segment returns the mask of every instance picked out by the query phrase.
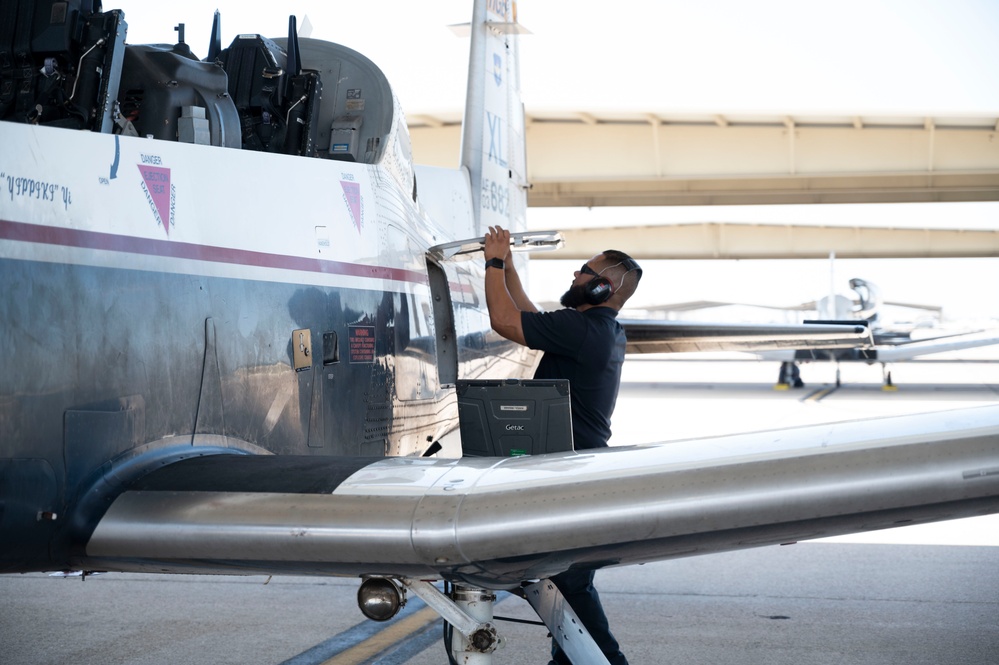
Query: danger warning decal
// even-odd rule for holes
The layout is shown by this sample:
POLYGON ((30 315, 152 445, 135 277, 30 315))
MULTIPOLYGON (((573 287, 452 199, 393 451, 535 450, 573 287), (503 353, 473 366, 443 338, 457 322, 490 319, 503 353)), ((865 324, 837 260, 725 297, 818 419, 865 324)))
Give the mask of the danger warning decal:
POLYGON ((141 185, 158 224, 162 226, 169 237, 170 227, 174 225, 175 191, 171 183, 171 170, 163 166, 159 156, 142 154, 142 163, 137 165, 142 177, 141 185))
POLYGON ((370 364, 375 362, 375 330, 374 326, 367 326, 355 325, 348 327, 349 333, 349 363, 355 363, 370 364))
POLYGON ((350 174, 344 174, 341 176, 348 179, 339 180, 343 191, 345 204, 355 226, 359 233, 362 229, 363 225, 362 212, 363 214, 363 206, 360 183, 353 181, 353 176, 350 174))

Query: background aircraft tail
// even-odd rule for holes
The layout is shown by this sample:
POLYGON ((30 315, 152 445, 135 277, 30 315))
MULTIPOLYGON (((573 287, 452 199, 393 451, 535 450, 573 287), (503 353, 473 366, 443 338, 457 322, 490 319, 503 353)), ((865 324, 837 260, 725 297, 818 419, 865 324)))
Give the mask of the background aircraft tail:
POLYGON ((516 23, 516 4, 510 0, 476 0, 472 16, 468 84, 461 147, 461 165, 469 174, 475 227, 472 233, 482 236, 490 225, 500 225, 515 231, 525 231, 527 194, 525 127, 523 106, 520 95, 517 35, 527 32, 516 23))

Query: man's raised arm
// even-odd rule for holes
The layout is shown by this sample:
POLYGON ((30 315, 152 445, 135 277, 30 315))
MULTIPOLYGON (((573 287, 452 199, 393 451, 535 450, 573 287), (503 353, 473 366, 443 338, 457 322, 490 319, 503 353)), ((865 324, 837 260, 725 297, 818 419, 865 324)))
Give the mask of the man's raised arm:
POLYGON ((525 344, 520 311, 536 312, 537 308, 527 296, 512 260, 509 231, 497 226, 491 227, 485 237, 485 252, 486 266, 485 285, 487 305, 492 328, 503 337, 521 344, 525 344))

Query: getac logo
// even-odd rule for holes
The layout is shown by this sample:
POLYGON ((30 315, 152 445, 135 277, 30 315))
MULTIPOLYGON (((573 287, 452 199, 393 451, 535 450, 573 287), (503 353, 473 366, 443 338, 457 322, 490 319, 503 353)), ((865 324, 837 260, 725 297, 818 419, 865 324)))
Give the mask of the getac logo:
POLYGON ((524 429, 524 425, 519 425, 509 424, 504 427, 508 431, 523 431, 524 429))

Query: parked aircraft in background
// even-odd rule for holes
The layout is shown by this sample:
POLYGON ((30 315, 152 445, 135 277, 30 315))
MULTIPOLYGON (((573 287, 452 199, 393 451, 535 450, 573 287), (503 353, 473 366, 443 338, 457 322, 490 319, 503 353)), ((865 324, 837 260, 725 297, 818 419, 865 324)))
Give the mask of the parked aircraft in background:
MULTIPOLYGON (((475 1, 461 169, 414 167, 404 116, 383 73, 365 56, 336 44, 298 38, 292 19, 286 41, 241 33, 224 49, 218 17, 205 61, 187 45, 127 45, 125 16, 92 0, 4 2, 0 7, 0 282, 0 355, 0 573, 57 570, 341 575, 362 578, 361 606, 370 617, 389 618, 407 589, 425 599, 463 636, 447 649, 484 663, 498 642, 490 614, 494 589, 521 589, 553 631, 571 614, 545 579, 571 567, 621 565, 999 511, 999 408, 665 444, 519 458, 461 457, 455 384, 467 378, 511 379, 531 376, 537 355, 492 333, 485 310, 478 240, 490 224, 514 229, 517 249, 558 244, 550 234, 524 234, 526 190, 523 113, 518 94, 515 8, 505 0, 475 1), (452 582, 456 591, 447 597, 426 580, 452 582)), ((687 344, 763 348, 864 345, 867 327, 854 325, 790 326, 764 333, 716 326, 695 330, 628 325, 630 352, 687 344)), ((564 647, 576 662, 594 662, 583 637, 564 647)))
POLYGON ((894 362, 903 362, 927 355, 999 344, 999 330, 966 330, 958 332, 938 328, 942 312, 942 307, 882 300, 880 290, 875 284, 859 278, 849 280, 850 287, 857 296, 855 300, 839 295, 826 297, 815 303, 820 320, 831 321, 865 320, 870 328, 874 344, 868 348, 844 349, 799 349, 791 353, 787 351, 760 354, 760 358, 780 360, 782 364, 778 384, 802 387, 797 364, 815 361, 831 361, 837 363, 836 386, 840 385, 839 362, 881 363, 885 389, 894 389, 888 364, 894 362), (888 322, 883 314, 885 305, 919 311, 924 315, 904 322, 888 322))
MULTIPOLYGON (((942 306, 884 300, 877 284, 860 278, 851 278, 848 283, 855 297, 835 293, 810 302, 783 307, 716 301, 702 301, 662 305, 646 309, 642 314, 656 320, 664 316, 674 321, 674 325, 695 325, 686 317, 711 309, 722 311, 738 308, 738 313, 722 314, 730 319, 751 317, 759 326, 761 318, 778 318, 784 322, 803 322, 815 325, 853 323, 866 326, 870 332, 870 344, 835 348, 816 345, 794 349, 767 350, 762 348, 752 351, 760 359, 781 362, 777 388, 804 387, 798 364, 813 362, 833 362, 837 364, 836 385, 840 385, 839 362, 881 363, 885 389, 894 388, 888 363, 908 361, 926 355, 999 344, 999 330, 961 328, 957 330, 942 325, 942 306), (885 314, 887 307, 910 312, 903 320, 891 320, 885 314), (749 317, 749 310, 758 315, 749 317)), ((711 323, 701 322, 705 327, 711 323)))

